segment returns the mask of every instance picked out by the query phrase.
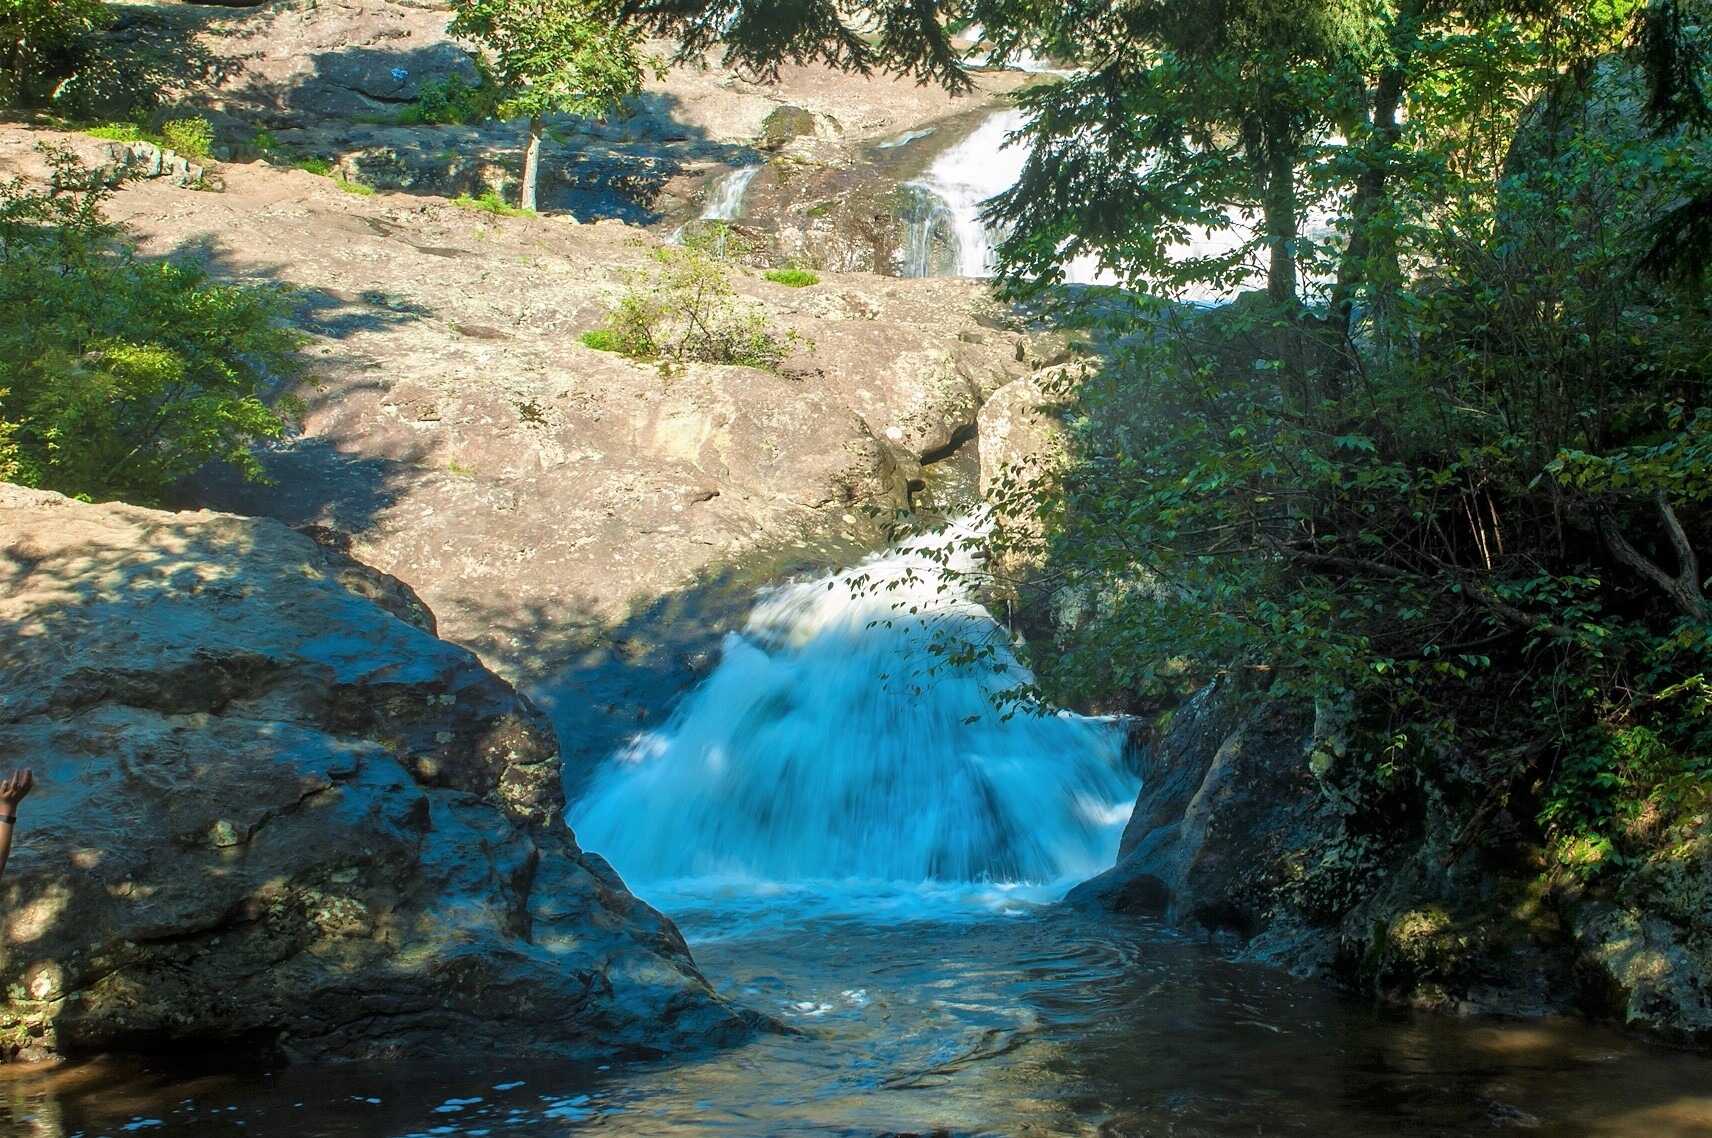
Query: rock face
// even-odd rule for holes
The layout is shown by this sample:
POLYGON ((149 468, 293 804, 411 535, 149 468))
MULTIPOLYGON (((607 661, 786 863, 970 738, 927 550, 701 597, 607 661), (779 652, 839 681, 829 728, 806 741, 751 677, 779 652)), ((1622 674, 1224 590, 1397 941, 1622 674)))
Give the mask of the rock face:
MULTIPOLYGON (((740 621, 754 588, 785 572, 853 558, 884 538, 874 519, 908 503, 926 460, 971 437, 982 401, 1036 364, 978 282, 827 275, 813 288, 787 289, 737 265, 729 270, 739 300, 803 339, 778 373, 700 363, 661 369, 581 344, 625 289, 648 287, 652 237, 616 222, 582 225, 560 218, 501 218, 406 194, 353 195, 307 172, 224 164, 225 193, 194 193, 157 180, 125 184, 110 206, 148 255, 196 256, 222 277, 280 282, 299 289, 298 325, 310 336, 299 436, 263 456, 275 483, 253 487, 212 478, 179 501, 348 532, 357 559, 411 582, 438 617, 441 632, 523 687, 553 715, 569 759, 601 757, 695 678, 689 660, 717 648, 724 615, 740 621)), ((69 142, 99 162, 100 148, 61 133, 0 128, 0 176, 42 176, 36 141, 69 142)))
POLYGON ((39 776, 0 893, 0 1038, 14 1055, 67 1055, 136 1047, 238 1048, 312 1059, 428 1054, 651 1055, 743 1035, 746 1022, 711 993, 671 923, 631 895, 599 856, 581 851, 564 824, 558 749, 544 716, 472 656, 424 631, 431 618, 409 589, 271 521, 79 504, 53 494, 0 485, 0 752, 39 776))
POLYGON ((1478 839, 1450 817, 1433 795, 1403 794, 1365 818, 1344 783, 1366 759, 1342 755, 1337 714, 1266 696, 1263 677, 1238 677, 1207 687, 1180 709, 1144 754, 1143 785, 1113 869, 1073 890, 1070 902, 1128 912, 1147 912, 1230 940, 1240 958, 1333 978, 1388 1001, 1459 1012, 1591 1014, 1680 1043, 1712 1043, 1712 826, 1694 842, 1634 871, 1629 880, 1597 890, 1540 876, 1541 859, 1514 821, 1499 809, 1478 839))
MULTIPOLYGON (((134 6, 108 35, 110 54, 153 60, 130 86, 161 92, 169 106, 209 117, 218 131, 221 157, 256 157, 258 131, 265 131, 273 149, 332 161, 352 180, 386 189, 442 195, 509 190, 517 181, 521 140, 519 124, 490 122, 466 126, 410 123, 412 107, 424 91, 455 84, 477 87, 482 79, 468 51, 445 34, 450 7, 441 0, 282 0, 264 4, 232 0, 222 6, 187 4, 134 6)), ((786 65, 776 84, 759 84, 711 59, 674 68, 604 122, 554 115, 543 157, 541 200, 545 208, 571 211, 584 220, 616 218, 635 223, 681 220, 707 175, 719 168, 758 161, 765 153, 788 152, 836 163, 853 147, 950 111, 955 102, 943 91, 905 79, 851 77, 819 67, 786 65)), ((979 79, 985 92, 1011 91, 1024 80, 1017 73, 991 73, 979 79)), ((673 55, 674 45, 659 42, 650 49, 663 59, 673 55)), ((112 106, 107 117, 126 118, 131 107, 112 106)))

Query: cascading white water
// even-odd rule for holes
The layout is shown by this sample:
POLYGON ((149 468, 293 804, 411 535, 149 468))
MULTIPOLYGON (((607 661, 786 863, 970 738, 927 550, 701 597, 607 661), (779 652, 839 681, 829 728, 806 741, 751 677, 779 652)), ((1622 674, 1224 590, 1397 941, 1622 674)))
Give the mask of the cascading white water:
MULTIPOLYGON (((736 220, 742 217, 744 198, 750 184, 762 168, 761 163, 729 171, 716 182, 708 194, 702 213, 698 216, 698 220, 736 220)), ((667 244, 677 245, 682 243, 686 225, 678 225, 667 238, 667 244)))
POLYGON ((949 534, 915 540, 827 578, 780 587, 761 594, 744 631, 727 636, 721 663, 661 730, 643 734, 599 771, 569 819, 581 842, 605 856, 632 885, 696 878, 776 883, 1067 883, 1109 867, 1138 785, 1121 763, 1121 730, 1111 722, 1051 712, 1006 714, 991 698, 1026 677, 995 622, 928 556, 929 542, 955 540, 969 531, 955 529, 949 534), (953 669, 933 647, 959 638, 994 642, 994 656, 977 669, 953 669))
MULTIPOLYGON (((1023 111, 1008 109, 994 113, 965 138, 941 154, 921 177, 903 185, 915 198, 905 218, 901 271, 904 276, 992 276, 996 268, 996 246, 1004 239, 1004 231, 985 225, 979 218, 984 202, 1016 184, 1032 150, 1028 141, 1010 143, 1007 139, 1027 122, 1023 111)), ((1256 223, 1233 206, 1226 211, 1228 226, 1216 229, 1191 229, 1187 239, 1172 246, 1178 258, 1223 256, 1249 240, 1256 223)), ((1063 279, 1070 284, 1119 284, 1119 279, 1099 267, 1097 255, 1085 254, 1062 263, 1063 279)), ((1333 220, 1329 212, 1316 207, 1304 220, 1303 236, 1323 241, 1333 234, 1333 220)), ((1178 299, 1201 303, 1218 303, 1231 300, 1239 289, 1188 288, 1178 299)))
POLYGON ((1020 110, 1006 110, 990 116, 965 138, 943 152, 920 177, 904 185, 916 195, 916 210, 906 221, 903 274, 907 276, 989 276, 995 268, 994 246, 1001 235, 986 227, 979 218, 982 203, 1017 183, 1030 152, 1028 145, 1007 145, 1007 137, 1027 121, 1020 110))
POLYGON ((759 164, 737 168, 723 176, 710 192, 700 218, 704 220, 735 220, 741 218, 744 197, 750 184, 763 167, 759 164))

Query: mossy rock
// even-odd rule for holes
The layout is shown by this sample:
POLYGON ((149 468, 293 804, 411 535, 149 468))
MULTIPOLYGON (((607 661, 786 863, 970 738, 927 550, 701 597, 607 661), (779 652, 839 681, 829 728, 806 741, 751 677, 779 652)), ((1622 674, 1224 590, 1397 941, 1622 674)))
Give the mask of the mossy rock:
POLYGON ((775 149, 784 146, 796 138, 816 135, 816 114, 804 108, 786 105, 772 111, 763 122, 760 143, 764 148, 775 149))

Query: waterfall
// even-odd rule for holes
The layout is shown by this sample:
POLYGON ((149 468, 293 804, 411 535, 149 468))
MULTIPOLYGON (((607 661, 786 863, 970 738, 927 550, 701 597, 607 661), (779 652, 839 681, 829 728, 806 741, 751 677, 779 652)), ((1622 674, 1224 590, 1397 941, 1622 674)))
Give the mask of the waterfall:
POLYGON ((632 885, 696 879, 780 883, 1067 883, 1110 866, 1138 784, 1121 763, 1121 730, 1111 722, 1058 712, 1006 714, 991 697, 1028 676, 1010 652, 1002 629, 934 560, 934 544, 969 537, 969 524, 905 544, 836 575, 768 590, 759 597, 743 632, 728 634, 719 665, 660 730, 642 734, 603 766, 569 816, 580 842, 606 857, 632 885), (992 643, 995 656, 972 669, 947 664, 940 649, 951 641, 992 643))
POLYGON ((704 220, 735 220, 741 217, 744 196, 750 184, 763 167, 759 163, 730 171, 717 182, 709 194, 703 211, 699 217, 704 220))
MULTIPOLYGON (((1023 126, 1027 118, 1020 110, 1010 109, 993 113, 968 136, 941 154, 922 176, 901 186, 908 198, 902 219, 904 223, 900 271, 903 276, 992 276, 996 267, 996 247, 1006 234, 983 224, 979 217, 983 203, 1017 183, 1031 151, 1027 141, 1007 146, 1007 136, 1023 126)), ((1188 230, 1187 239, 1172 246, 1179 257, 1208 257, 1224 255, 1247 240, 1257 222, 1233 206, 1226 210, 1230 228, 1188 230)), ((1087 253, 1060 264, 1066 284, 1119 284, 1117 277, 1099 267, 1097 255, 1087 253)), ((1323 206, 1315 206, 1303 219, 1302 236, 1320 242, 1335 235, 1335 215, 1323 206)), ((1183 292, 1178 299, 1214 305, 1231 300, 1240 289, 1197 287, 1183 292)), ((1341 146, 1343 139, 1333 136, 1326 143, 1341 146)), ((1308 278, 1309 285, 1326 283, 1318 278, 1308 278)))
MULTIPOLYGON (((742 216, 744 197, 750 184, 762 168, 762 163, 733 169, 720 177, 708 194, 702 213, 698 215, 698 220, 736 220, 742 216)), ((687 225, 680 224, 667 237, 666 244, 681 245, 687 225)))
POLYGON ((988 276, 994 272, 994 245, 1001 236, 982 224, 978 216, 983 202, 1017 183, 1030 152, 1027 145, 1007 145, 1007 136, 1022 126, 1027 118, 1020 110, 1006 110, 990 116, 966 137, 942 153, 919 178, 904 184, 914 199, 905 223, 903 276, 988 276))

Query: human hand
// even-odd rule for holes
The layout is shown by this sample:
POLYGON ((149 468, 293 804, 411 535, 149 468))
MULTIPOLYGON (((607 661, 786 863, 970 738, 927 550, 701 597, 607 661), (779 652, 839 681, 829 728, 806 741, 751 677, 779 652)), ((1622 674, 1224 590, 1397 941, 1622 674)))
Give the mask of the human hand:
POLYGON ((34 782, 32 773, 28 768, 15 772, 0 780, 0 805, 15 808, 33 789, 34 782))

